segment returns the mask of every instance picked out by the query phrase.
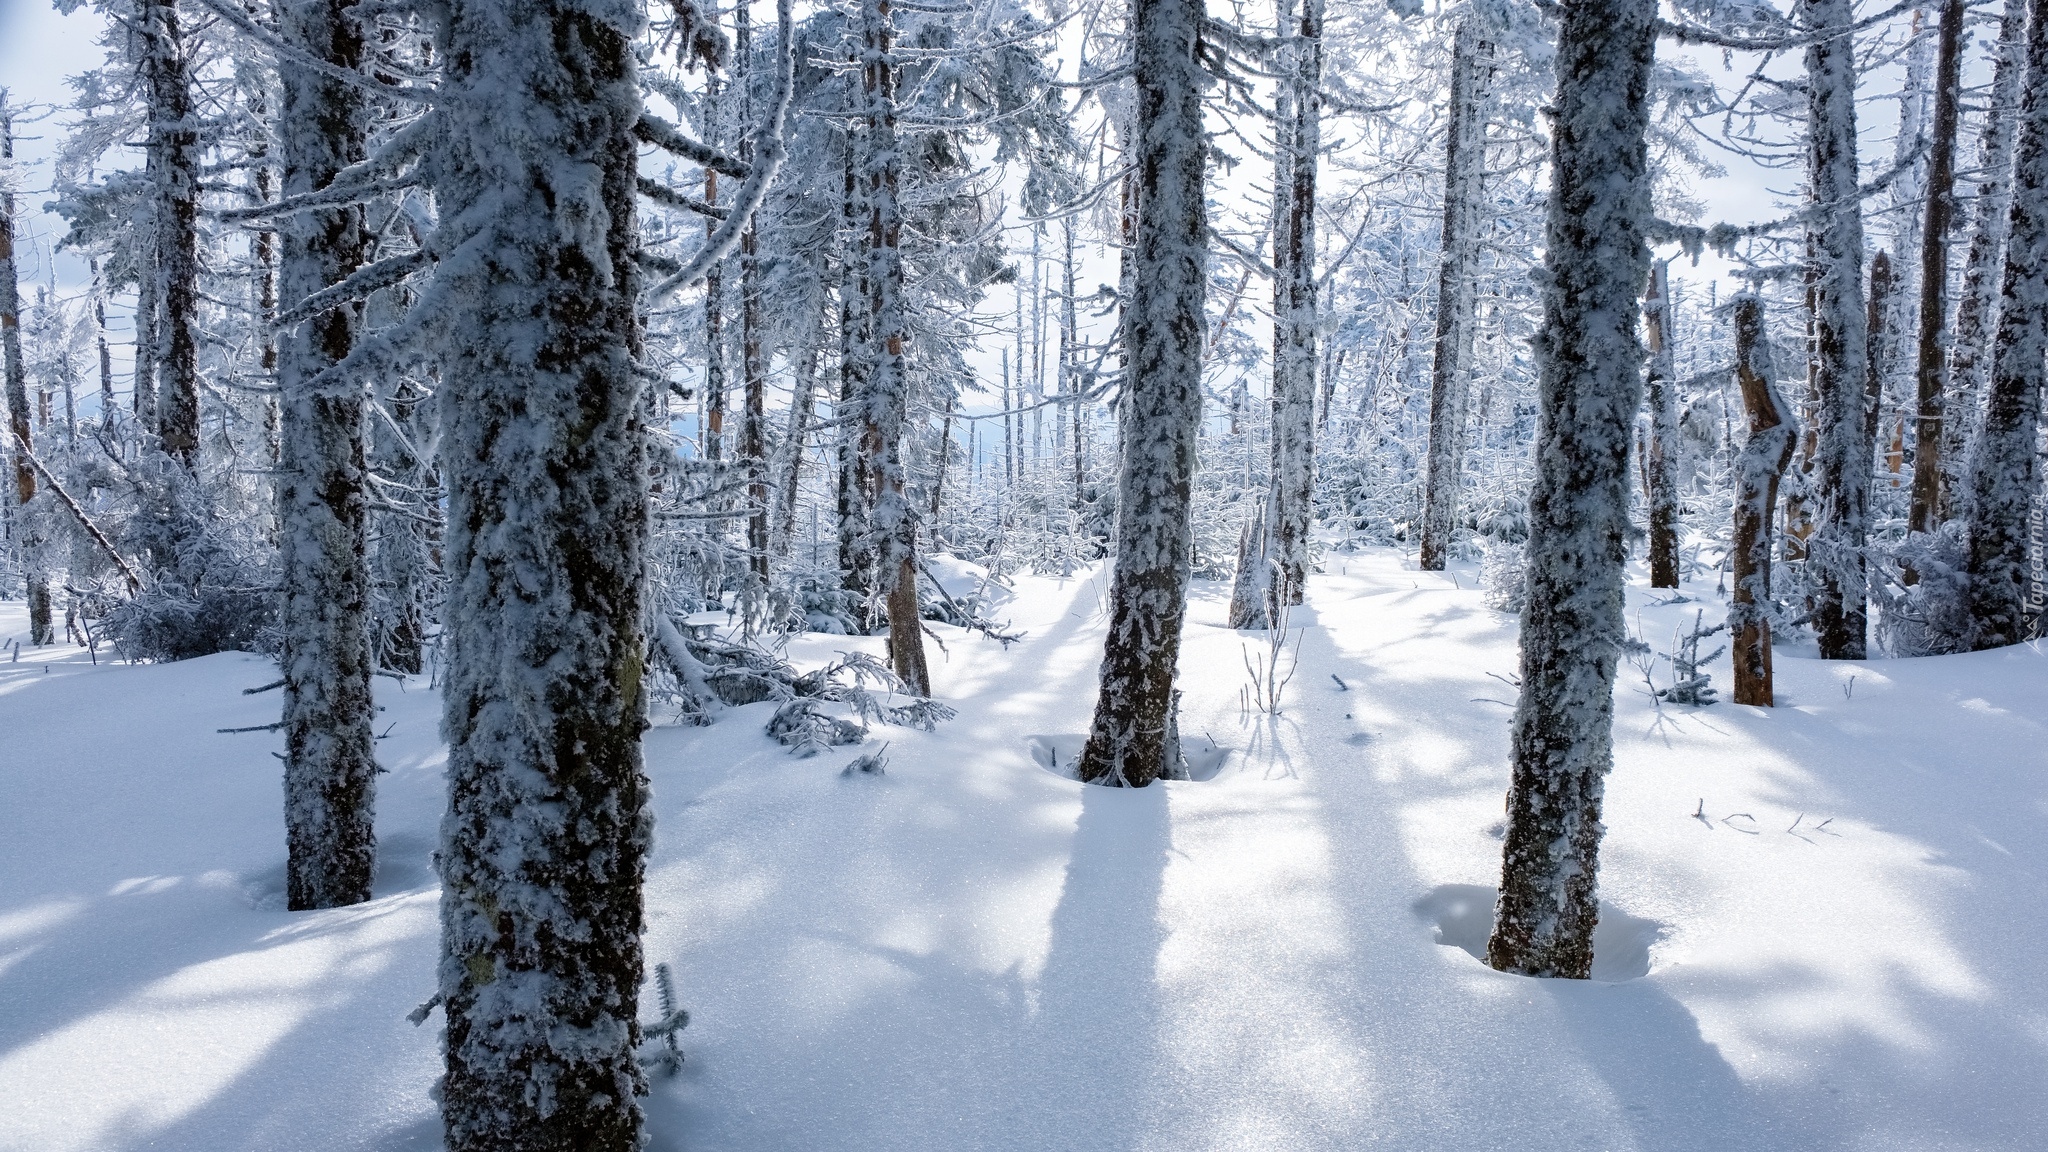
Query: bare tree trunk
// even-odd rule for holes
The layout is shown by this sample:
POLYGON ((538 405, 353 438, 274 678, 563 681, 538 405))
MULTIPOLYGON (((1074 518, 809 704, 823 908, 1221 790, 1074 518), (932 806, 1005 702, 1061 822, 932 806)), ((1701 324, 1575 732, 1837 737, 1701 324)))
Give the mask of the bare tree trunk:
MULTIPOLYGON (((369 900, 375 868, 373 739, 366 518, 365 408, 360 386, 315 384, 320 373, 344 359, 355 344, 359 310, 349 305, 317 315, 283 335, 280 352, 281 455, 277 476, 282 594, 288 908, 304 911, 369 900)), ((362 91, 305 69, 285 68, 280 126, 284 195, 316 193, 365 155, 369 113, 362 91)), ((281 290, 295 303, 338 283, 361 264, 368 240, 360 207, 294 214, 284 224, 281 290)), ((282 32, 295 46, 344 70, 359 68, 365 53, 359 25, 346 0, 318 0, 282 10, 282 32)))
POLYGON ((1771 595, 1772 527, 1778 484, 1792 457, 1796 432, 1776 387, 1768 340, 1763 334, 1763 306, 1754 294, 1744 292, 1733 299, 1736 370, 1741 396, 1749 418, 1749 435, 1736 460, 1737 497, 1734 508, 1731 606, 1728 620, 1734 676, 1733 702, 1768 707, 1774 705, 1771 627, 1767 608, 1771 595))
POLYGON ((1492 47, 1467 19, 1454 32, 1449 125, 1446 134, 1446 177, 1438 285, 1435 356, 1430 389, 1430 423, 1418 562, 1424 570, 1443 570, 1452 542, 1462 470, 1469 370, 1473 340, 1480 215, 1478 207, 1483 191, 1487 91, 1492 47))
POLYGON ((1666 262, 1654 264, 1643 313, 1650 354, 1646 403, 1649 414, 1649 434, 1643 460, 1648 508, 1650 587, 1669 589, 1679 588, 1678 541, 1678 459, 1679 437, 1676 389, 1675 337, 1666 262))
MULTIPOLYGON (((0 369, 4 369, 5 397, 9 413, 11 441, 7 448, 13 461, 17 540, 25 578, 32 646, 44 646, 55 642, 50 593, 41 540, 27 510, 37 491, 36 475, 28 454, 32 451, 31 421, 20 335, 20 305, 18 271, 15 253, 15 199, 10 185, 0 185, 0 369)), ((4 90, 0 90, 0 167, 11 167, 13 156, 12 116, 4 90)))
MULTIPOLYGON (((1828 209, 1814 234, 1817 428, 1814 472, 1819 508, 1816 531, 1808 543, 1814 623, 1822 658, 1862 659, 1866 653, 1867 597, 1864 551, 1867 537, 1869 485, 1874 447, 1865 435, 1864 402, 1868 357, 1868 331, 1862 277, 1863 246, 1857 162, 1854 41, 1845 34, 1806 48, 1810 124, 1810 183, 1815 201, 1828 209)), ((1815 27, 1846 27, 1854 21, 1852 0, 1813 0, 1806 12, 1815 27)))
POLYGON ((1535 340, 1540 400, 1535 481, 1529 499, 1530 536, 1526 546, 1527 594, 1521 622, 1520 696, 1511 732, 1512 764, 1502 878, 1487 960, 1495 969, 1537 976, 1587 978, 1591 966, 1603 784, 1612 762, 1613 675, 1626 634, 1623 618, 1624 533, 1628 525, 1630 428, 1641 401, 1643 352, 1635 312, 1649 272, 1650 255, 1644 236, 1653 215, 1645 138, 1657 12, 1656 0, 1581 0, 1563 7, 1557 54, 1551 190, 1546 218, 1542 326, 1535 340))
POLYGON ((875 494, 871 514, 877 579, 887 601, 890 628, 889 643, 893 671, 919 696, 932 694, 916 590, 916 516, 908 497, 902 443, 909 399, 905 352, 908 328, 900 245, 902 218, 898 195, 902 158, 896 135, 896 67, 893 55, 894 28, 889 0, 862 0, 861 14, 866 63, 864 72, 868 229, 865 272, 870 332, 866 349, 871 367, 864 405, 864 452, 870 460, 875 494))
POLYGON ((1123 338, 1130 351, 1115 558, 1109 600, 1109 625, 1094 716, 1078 768, 1081 780, 1141 788, 1167 770, 1168 733, 1189 576, 1191 490, 1202 404, 1201 375, 1208 243, 1201 99, 1203 80, 1195 53, 1202 15, 1201 0, 1132 0, 1137 200, 1132 295, 1123 338))
MULTIPOLYGON (((2019 118, 2010 233, 2006 251, 2003 292, 1992 382, 1970 460, 1968 589, 1973 651, 2017 643, 2028 638, 2029 515, 2040 492, 2039 440, 2048 342, 2048 0, 2031 0, 2025 90, 2019 118)), ((2040 572, 2031 573, 2037 591, 2040 572)))
POLYGON ((1944 339, 1947 316, 1948 240, 1955 213, 1954 193, 1956 140, 1959 116, 1961 43, 1964 32, 1965 0, 1943 0, 1940 20, 1935 99, 1928 167, 1926 211, 1921 236, 1916 374, 1916 455, 1908 525, 1911 531, 1931 532, 1945 502, 1942 490, 1945 469, 1942 463, 1948 366, 1944 339))
POLYGON ((430 166, 441 204, 498 205, 485 226, 503 238, 471 267, 452 270, 450 339, 441 386, 448 491, 448 671, 444 691, 450 798, 440 849, 442 946, 439 976, 447 1023, 441 1103, 449 1152, 633 1152, 642 1145, 637 1000, 642 974, 642 876, 651 827, 641 756, 648 484, 641 386, 636 378, 635 137, 640 101, 631 33, 566 0, 454 0, 444 15, 445 60, 436 113, 450 118, 430 166))

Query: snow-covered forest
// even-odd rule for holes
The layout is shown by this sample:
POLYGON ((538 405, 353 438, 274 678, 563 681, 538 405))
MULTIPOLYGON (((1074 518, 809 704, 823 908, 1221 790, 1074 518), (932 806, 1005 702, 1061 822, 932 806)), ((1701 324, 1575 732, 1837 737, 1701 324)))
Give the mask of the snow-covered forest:
POLYGON ((9 0, 0 27, 0 332, 7 416, 0 633, 0 1149, 775 1150, 788 1149, 2039 1149, 2048 1145, 2048 431, 2048 0, 1271 0, 55 0, 9 0), (84 71, 34 63, 78 36, 92 40, 84 71))

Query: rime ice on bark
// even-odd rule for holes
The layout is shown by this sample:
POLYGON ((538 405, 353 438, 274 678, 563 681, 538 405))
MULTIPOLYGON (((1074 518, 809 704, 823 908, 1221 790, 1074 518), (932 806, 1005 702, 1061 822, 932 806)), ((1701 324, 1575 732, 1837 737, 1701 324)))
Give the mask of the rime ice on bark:
POLYGON ((629 364, 635 337, 634 233, 637 5, 543 0, 455 0, 443 9, 440 126, 429 162, 448 235, 436 283, 451 309, 440 394, 448 502, 445 713, 450 799, 440 847, 442 942, 439 981, 447 1016, 442 1112, 450 1152, 569 1149, 630 1152, 641 1144, 636 1011, 641 972, 642 874, 651 828, 642 764, 645 552, 648 498, 640 386, 629 364))
POLYGON ((1168 722, 1189 578, 1191 485, 1200 415, 1208 231, 1204 197, 1204 150, 1200 75, 1194 52, 1202 14, 1201 0, 1132 0, 1131 15, 1136 95, 1136 228, 1131 297, 1123 334, 1130 354, 1109 626, 1096 708, 1077 774, 1084 780, 1136 788, 1149 784, 1165 767, 1168 722))
MULTIPOLYGON (((0 188, 0 370, 4 370, 5 398, 10 418, 4 457, 12 461, 13 474, 10 491, 17 510, 25 509, 37 493, 36 476, 28 455, 32 447, 31 419, 20 333, 20 298, 15 246, 15 200, 11 184, 0 188)), ((42 545, 24 517, 16 520, 30 616, 30 643, 39 647, 54 642, 48 575, 43 571, 42 545)), ((0 169, 11 167, 13 155, 12 122, 4 91, 0 91, 0 169)))
POLYGON ((1998 647, 2025 639, 2029 513, 2041 482, 2036 445, 2042 417, 2044 355, 2048 355, 2048 0, 2029 0, 2031 31, 2027 42, 2025 91, 2019 117, 2010 224, 1993 375, 1970 459, 1968 588, 1974 650, 1998 647))
POLYGON ((1535 345, 1539 376, 1537 473, 1529 502, 1530 534, 1526 548, 1527 594, 1521 625, 1520 695, 1511 734, 1512 771, 1500 893, 1487 959, 1497 970, 1585 979, 1590 969, 1602 795, 1612 756, 1613 675, 1624 638, 1622 587, 1631 430, 1641 397, 1644 351, 1637 334, 1637 303, 1649 270, 1650 179, 1645 142, 1656 17, 1655 0, 1575 0, 1563 7, 1556 65, 1551 183, 1541 281, 1544 317, 1535 345))
MULTIPOLYGON (((1943 401, 1940 496, 1915 529, 1924 531, 1959 512, 1957 497, 1967 489, 1968 445, 1974 436, 1978 411, 1991 365, 1991 344, 1996 321, 1999 279, 2011 214, 2012 157, 2027 43, 2027 0, 2006 0, 1995 45, 1995 60, 1984 123, 1978 138, 1977 194, 1973 202, 1973 223, 1949 350, 1948 395, 1943 401)), ((1916 491, 1921 482, 1916 464, 1916 491)))
MULTIPOLYGON (((1805 58, 1809 106, 1809 180, 1813 201, 1828 208, 1816 224, 1811 243, 1816 346, 1814 388, 1819 405, 1814 470, 1819 506, 1816 530, 1808 542, 1808 568, 1812 578, 1814 623, 1823 659, 1862 659, 1865 654, 1867 599, 1864 550, 1867 534, 1872 446, 1867 442, 1863 409, 1868 361, 1868 332, 1861 271, 1863 248, 1857 164, 1855 107, 1856 67, 1852 35, 1842 34, 1807 47, 1805 58)), ((1807 5, 1808 20, 1817 28, 1845 28, 1854 22, 1852 0, 1815 0, 1807 5)))
POLYGON ((1485 100, 1492 50, 1469 18, 1459 23, 1454 35, 1449 127, 1446 134, 1446 176, 1438 287, 1435 356, 1431 382, 1428 450, 1418 561, 1423 569, 1442 570, 1451 544, 1462 471, 1471 354, 1474 337, 1476 284, 1484 170, 1485 100))
MULTIPOLYGON (((349 381, 315 388, 309 382, 348 354, 355 340, 356 309, 344 306, 314 317, 279 337, 280 455, 277 485, 281 554, 288 905, 295 910, 351 904, 370 898, 375 862, 373 815, 374 775, 366 536, 364 405, 360 387, 349 381)), ((315 193, 364 155, 368 111, 361 91, 303 68, 281 68, 284 97, 278 124, 285 196, 315 193)), ((280 289, 294 303, 336 284, 360 264, 366 240, 360 207, 297 213, 284 221, 280 289)), ((358 66, 363 53, 360 28, 343 0, 317 0, 284 10, 281 29, 293 44, 344 69, 358 66)))
POLYGON ((194 475, 199 461, 198 284, 197 218, 200 192, 200 142, 176 0, 138 0, 134 28, 148 115, 149 216, 154 240, 152 284, 156 429, 164 451, 194 475))
POLYGON ((1314 485, 1315 396, 1317 383, 1316 181, 1320 142, 1323 0, 1301 0, 1298 15, 1292 0, 1278 0, 1279 25, 1296 39, 1282 47, 1277 126, 1279 142, 1276 170, 1275 257, 1271 458, 1272 513, 1269 528, 1289 603, 1300 604, 1309 568, 1309 543, 1314 485))

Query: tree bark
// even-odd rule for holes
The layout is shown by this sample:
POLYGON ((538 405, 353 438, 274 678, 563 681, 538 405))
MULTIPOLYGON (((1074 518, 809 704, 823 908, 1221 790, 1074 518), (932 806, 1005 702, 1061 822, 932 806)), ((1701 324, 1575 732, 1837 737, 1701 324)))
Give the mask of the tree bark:
POLYGON ((148 149, 156 165, 151 187, 158 356, 156 362, 156 431, 163 449, 192 477, 197 477, 200 443, 198 352, 197 218, 200 192, 200 141, 175 0, 140 0, 135 29, 140 41, 140 62, 148 109, 148 149))
POLYGON ((1315 405, 1318 367, 1317 338, 1318 303, 1315 274, 1316 178, 1320 148, 1322 0, 1301 0, 1298 17, 1293 0, 1279 0, 1279 25, 1298 39, 1282 49, 1276 174, 1275 253, 1271 470, 1274 512, 1270 529, 1289 604, 1301 603, 1308 571, 1314 482, 1315 405))
POLYGON ((1492 49, 1469 20, 1460 22, 1454 34, 1449 123, 1446 135, 1446 177, 1439 266, 1435 348, 1430 390, 1430 419, 1418 563, 1424 570, 1443 570, 1452 544, 1462 470, 1469 372, 1474 330, 1480 199, 1484 180, 1485 103, 1492 49))
POLYGON ((2025 90, 2019 118, 2011 220, 1992 382, 1972 453, 1970 472, 1968 588, 1973 651, 2009 645, 2028 638, 2029 580, 2038 595, 2042 573, 2028 571, 2029 519, 2041 487, 2038 451, 2048 339, 2048 0, 2029 0, 2031 30, 2027 44, 2025 90))
POLYGON ((1586 978, 1591 966, 1603 789, 1612 760, 1613 676, 1624 641, 1623 590, 1631 429, 1641 401, 1643 354, 1635 314, 1651 265, 1645 234, 1653 215, 1645 138, 1657 12, 1655 0, 1573 0, 1562 7, 1543 275, 1543 323, 1534 344, 1539 383, 1536 477, 1530 494, 1526 601, 1521 621, 1520 695, 1511 730, 1512 767, 1500 893, 1487 956, 1493 968, 1527 975, 1586 978))
POLYGON ((838 532, 838 561, 844 589, 867 602, 876 586, 868 517, 872 487, 869 475, 869 457, 863 449, 864 421, 856 419, 864 410, 867 394, 869 329, 865 272, 865 217, 859 159, 863 142, 850 131, 845 133, 844 184, 841 208, 841 273, 838 287, 840 393, 834 416, 841 424, 837 447, 836 519, 838 532))
POLYGON ((1995 58, 1984 123, 1978 139, 1978 187, 1973 203, 1973 227, 1965 264, 1950 350, 1949 395, 1942 401, 1947 418, 1940 450, 1944 469, 1942 492, 1946 496, 1929 523, 1960 515, 1955 497, 1967 491, 1968 444, 1974 435, 1977 412, 1991 366, 1997 297, 2011 210, 2014 128, 2025 69, 2027 0, 2006 0, 1994 49, 1995 58))
POLYGON ((870 370, 864 403, 863 451, 870 461, 874 495, 870 517, 877 578, 889 610, 889 650, 894 673, 919 696, 932 694, 916 590, 916 517, 908 497, 902 446, 910 386, 906 369, 907 316, 900 245, 902 216, 898 195, 902 158, 896 135, 896 66, 893 55, 894 27, 889 0, 862 0, 861 13, 866 63, 864 74, 868 228, 865 270, 869 335, 866 350, 870 370))
POLYGON ((1927 171, 1926 208, 1921 237, 1916 373, 1915 467, 1908 522, 1910 531, 1931 532, 1943 507, 1945 420, 1948 364, 1944 339, 1947 318, 1948 240, 1955 213, 1954 193, 1956 140, 1959 116, 1961 47, 1965 12, 1965 0, 1944 0, 1940 16, 1934 111, 1927 171))
MULTIPOLYGON (((281 434, 277 487, 282 597, 288 908, 301 911, 369 900, 375 870, 373 716, 366 522, 365 408, 359 385, 314 383, 319 374, 347 356, 356 341, 359 309, 341 306, 286 331, 278 342, 281 434)), ((365 158, 369 112, 362 91, 303 68, 284 68, 279 126, 284 196, 298 196, 324 189, 340 171, 365 158)), ((293 214, 284 222, 280 289, 294 303, 338 283, 361 264, 368 240, 360 207, 293 214)), ((317 0, 281 10, 281 31, 295 46, 342 69, 357 69, 364 56, 361 29, 347 0, 317 0)))
POLYGON ((1167 733, 1184 617, 1191 551, 1190 504, 1202 402, 1201 383, 1208 231, 1205 203, 1201 72, 1195 56, 1203 10, 1201 0, 1132 0, 1137 196, 1134 273, 1123 338, 1130 351, 1115 558, 1109 600, 1110 621, 1091 730, 1078 767, 1081 780, 1116 786, 1144 787, 1166 769, 1167 733))
MULTIPOLYGON (((1856 72, 1853 37, 1845 34, 1806 48, 1811 144, 1809 178, 1815 202, 1829 208, 1813 235, 1816 346, 1815 391, 1818 404, 1814 476, 1819 506, 1815 533, 1807 543, 1814 626, 1823 659, 1863 659, 1866 651, 1867 595, 1864 552, 1868 527, 1869 484, 1875 447, 1865 436, 1864 402, 1868 357, 1868 323, 1862 284, 1863 242, 1857 165, 1855 96, 1856 72)), ((1806 9, 1815 27, 1836 28, 1853 24, 1853 0, 1814 0, 1806 9)))
MULTIPOLYGON (((3 373, 11 443, 6 447, 13 464, 17 541, 25 578, 31 645, 41 647, 55 642, 48 577, 44 566, 43 545, 27 511, 37 492, 36 474, 29 458, 33 441, 24 361, 20 338, 20 305, 18 271, 15 253, 15 199, 10 185, 0 185, 0 369, 3 373)), ((0 167, 11 167, 13 156, 12 120, 4 92, 0 92, 0 167)))
POLYGON ((448 117, 429 165, 441 205, 494 205, 482 224, 496 236, 466 265, 441 264, 451 312, 440 390, 447 489, 447 674, 443 689, 450 795, 440 848, 442 949, 438 975, 447 1021, 441 1104, 449 1152, 633 1152, 642 1145, 636 997, 642 977, 642 874, 652 826, 642 762, 648 477, 641 386, 635 375, 635 125, 640 109, 631 17, 621 8, 613 25, 572 0, 455 0, 443 9, 444 62, 436 113, 448 117))
POLYGON ((1772 525, 1778 485, 1792 458, 1796 438, 1789 411, 1777 392, 1769 343, 1763 333, 1763 305, 1753 293, 1743 293, 1732 299, 1737 379, 1749 420, 1749 435, 1736 460, 1736 493, 1731 561, 1733 584, 1728 622, 1734 675, 1733 702, 1767 707, 1774 706, 1771 627, 1767 609, 1771 596, 1772 525))
MULTIPOLYGON (((741 343, 744 404, 739 452, 748 476, 748 563, 753 575, 765 585, 769 575, 769 510, 765 400, 767 358, 762 335, 762 291, 757 218, 743 232, 740 245, 741 343)), ((735 51, 741 124, 753 124, 751 20, 750 4, 744 0, 735 7, 735 51)), ((742 138, 739 151, 742 162, 754 160, 751 136, 742 138)))
POLYGON ((1643 311, 1650 355, 1646 401, 1649 417, 1649 432, 1643 463, 1647 491, 1650 582, 1652 588, 1673 589, 1679 588, 1678 539, 1679 518, 1678 483, 1679 434, 1676 389, 1675 337, 1666 263, 1654 264, 1643 311))

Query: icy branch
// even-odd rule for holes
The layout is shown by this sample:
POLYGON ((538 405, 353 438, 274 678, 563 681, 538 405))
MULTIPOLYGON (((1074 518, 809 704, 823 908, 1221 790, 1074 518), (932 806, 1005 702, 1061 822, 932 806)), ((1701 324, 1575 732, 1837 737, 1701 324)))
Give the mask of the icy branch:
POLYGON ((650 112, 643 110, 634 128, 634 134, 644 142, 727 176, 743 179, 750 175, 750 166, 725 152, 687 136, 678 128, 650 112))
POLYGON ((195 0, 201 6, 229 23, 251 40, 276 56, 280 62, 312 70, 330 79, 376 95, 430 104, 436 94, 432 89, 387 84, 358 72, 335 65, 291 44, 274 32, 258 24, 248 13, 222 0, 195 0))

